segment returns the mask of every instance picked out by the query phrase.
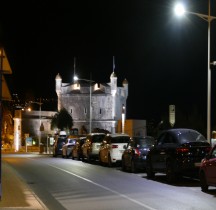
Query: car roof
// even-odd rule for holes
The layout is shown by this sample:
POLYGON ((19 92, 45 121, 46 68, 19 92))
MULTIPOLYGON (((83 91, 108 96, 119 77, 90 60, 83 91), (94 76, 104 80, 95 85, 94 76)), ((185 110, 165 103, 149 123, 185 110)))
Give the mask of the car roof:
POLYGON ((167 132, 174 133, 176 135, 181 134, 186 132, 190 132, 202 134, 196 130, 188 128, 171 128, 173 129, 169 129, 162 131, 162 133, 167 132))
POLYGON ((132 138, 144 138, 142 139, 149 138, 154 139, 154 137, 152 136, 132 136, 132 138))
POLYGON ((167 133, 173 133, 171 134, 175 136, 175 137, 179 139, 180 136, 181 141, 186 137, 188 141, 190 138, 190 141, 195 141, 193 140, 198 141, 198 140, 201 141, 207 141, 207 139, 198 131, 193 129, 185 128, 174 128, 172 129, 165 130, 160 134, 167 133))

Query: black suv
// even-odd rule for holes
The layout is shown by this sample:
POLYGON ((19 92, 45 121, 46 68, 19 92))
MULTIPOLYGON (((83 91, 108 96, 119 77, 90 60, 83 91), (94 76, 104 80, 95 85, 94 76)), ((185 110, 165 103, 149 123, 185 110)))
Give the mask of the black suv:
POLYGON ((171 129, 163 131, 159 136, 154 147, 152 147, 148 153, 146 166, 147 178, 154 178, 155 173, 165 173, 167 178, 167 182, 174 182, 175 180, 183 175, 193 177, 198 177, 200 165, 201 165, 201 160, 207 155, 210 150, 211 146, 210 145, 202 134, 195 130, 182 128, 177 128, 175 129, 171 129))

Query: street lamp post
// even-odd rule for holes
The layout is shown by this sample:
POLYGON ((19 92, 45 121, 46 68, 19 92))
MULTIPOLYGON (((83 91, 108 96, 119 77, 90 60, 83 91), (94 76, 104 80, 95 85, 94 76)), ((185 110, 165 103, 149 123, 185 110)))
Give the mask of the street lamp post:
POLYGON ((207 76, 207 139, 211 144, 211 73, 210 64, 211 66, 210 57, 210 29, 211 21, 215 19, 216 19, 216 17, 210 15, 210 0, 208 0, 208 15, 187 11, 185 11, 183 5, 179 4, 176 5, 175 9, 175 13, 180 16, 184 14, 184 13, 189 14, 195 15, 199 17, 208 22, 208 51, 207 76))
MULTIPOLYGON (((2 144, 2 79, 3 63, 3 49, 0 45, 0 148, 2 144)), ((2 169, 1 165, 2 159, 2 153, 0 150, 0 201, 2 197, 2 183, 1 185, 2 179, 2 169)))
POLYGON ((93 132, 92 131, 92 83, 96 81, 85 79, 81 79, 76 76, 73 77, 74 81, 84 81, 89 82, 90 89, 89 94, 90 94, 89 97, 90 97, 89 104, 89 112, 90 110, 89 117, 89 133, 93 132))
POLYGON ((123 103, 122 108, 122 133, 125 133, 125 106, 123 103))
POLYGON ((42 128, 41 119, 41 107, 43 103, 42 104, 41 99, 40 97, 40 102, 31 101, 28 103, 34 103, 39 105, 39 152, 40 154, 40 150, 41 138, 41 133, 42 129, 40 128, 42 128))

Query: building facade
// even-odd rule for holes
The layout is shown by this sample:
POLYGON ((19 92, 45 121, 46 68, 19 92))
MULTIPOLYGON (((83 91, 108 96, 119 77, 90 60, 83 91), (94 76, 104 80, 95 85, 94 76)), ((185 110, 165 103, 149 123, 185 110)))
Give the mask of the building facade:
POLYGON ((46 145, 49 138, 50 137, 55 135, 56 131, 51 129, 51 122, 53 117, 56 113, 57 112, 49 111, 24 111, 20 110, 15 110, 14 121, 14 137, 13 148, 15 151, 19 151, 22 147, 26 146, 26 140, 27 138, 31 138, 32 142, 32 146, 46 145))
POLYGON ((126 108, 128 93, 128 83, 126 79, 123 80, 121 88, 117 86, 117 77, 114 71, 110 74, 110 81, 107 83, 98 83, 92 80, 80 79, 71 84, 62 82, 62 77, 58 73, 55 78, 56 86, 56 91, 58 99, 58 111, 64 108, 71 114, 73 121, 73 127, 78 129, 79 133, 84 129, 87 133, 99 128, 106 130, 112 133, 116 132, 118 121, 122 119, 122 107, 124 107, 124 111, 126 114, 126 108))

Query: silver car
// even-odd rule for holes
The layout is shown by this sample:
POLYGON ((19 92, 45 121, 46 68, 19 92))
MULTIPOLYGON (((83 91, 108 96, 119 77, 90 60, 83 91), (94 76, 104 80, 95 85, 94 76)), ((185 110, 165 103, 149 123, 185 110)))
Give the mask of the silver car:
POLYGON ((77 138, 70 138, 72 139, 67 139, 67 143, 65 143, 62 147, 62 157, 64 158, 68 158, 72 156, 72 149, 76 143, 77 138))
POLYGON ((100 145, 104 138, 106 134, 104 133, 91 133, 86 136, 86 138, 85 142, 82 146, 82 160, 85 160, 89 161, 98 159, 100 145))

